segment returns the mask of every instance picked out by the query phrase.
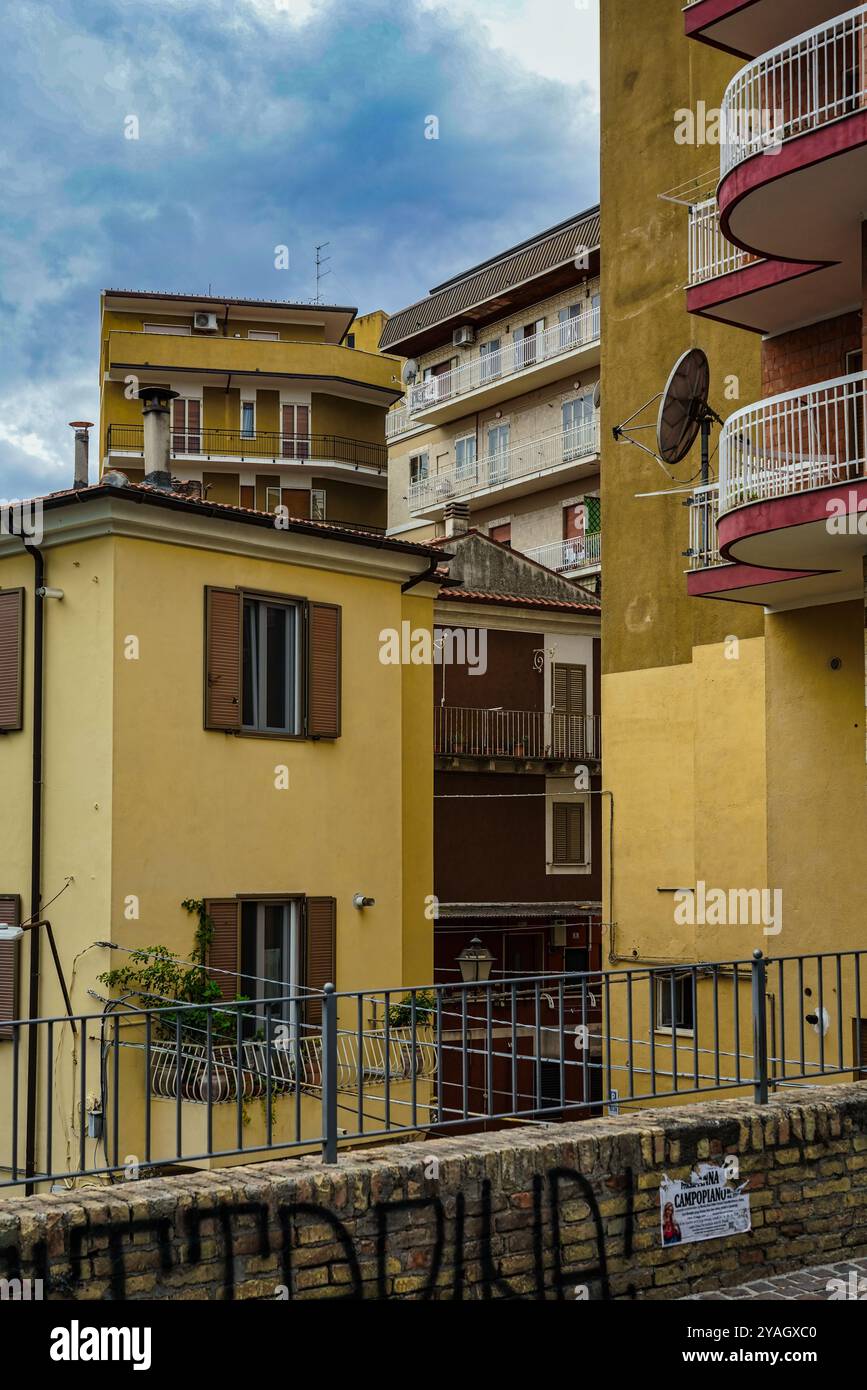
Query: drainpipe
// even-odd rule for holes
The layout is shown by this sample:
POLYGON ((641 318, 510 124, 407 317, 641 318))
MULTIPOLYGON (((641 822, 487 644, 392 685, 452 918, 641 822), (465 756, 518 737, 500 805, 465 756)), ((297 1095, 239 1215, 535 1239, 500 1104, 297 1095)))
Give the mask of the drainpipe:
MULTIPOLYGON (((41 893, 43 748, 44 601, 45 563, 42 551, 24 541, 25 548, 34 559, 34 585, 35 603, 32 712, 32 784, 30 918, 35 921, 40 915, 41 893)), ((26 1101, 25 1173, 29 1175, 36 1171, 38 1041, 31 1028, 28 1038, 26 1101)), ((28 1018, 40 1017, 40 930, 29 932, 29 987, 28 1018)), ((32 1195, 35 1186, 29 1180, 25 1186, 25 1195, 32 1195)))

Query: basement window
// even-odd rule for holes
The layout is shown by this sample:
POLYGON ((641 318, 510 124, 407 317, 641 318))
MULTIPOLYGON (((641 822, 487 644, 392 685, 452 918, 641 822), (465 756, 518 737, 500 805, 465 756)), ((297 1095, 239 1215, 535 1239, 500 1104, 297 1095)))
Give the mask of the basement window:
POLYGON ((301 710, 300 665, 301 613, 298 603, 244 597, 243 606, 243 665, 242 724, 245 729, 266 733, 299 735, 301 710))

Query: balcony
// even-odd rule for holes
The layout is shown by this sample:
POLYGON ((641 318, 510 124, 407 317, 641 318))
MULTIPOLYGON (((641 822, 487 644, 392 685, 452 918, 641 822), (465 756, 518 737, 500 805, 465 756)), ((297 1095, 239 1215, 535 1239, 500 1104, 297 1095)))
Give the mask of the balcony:
POLYGON ((393 443, 401 437, 416 433, 427 427, 413 418, 405 406, 398 406, 388 412, 385 418, 385 435, 387 443, 393 443))
MULTIPOLYGON (((236 470, 253 465, 265 465, 285 472, 299 466, 313 468, 325 476, 346 477, 347 473, 363 473, 369 478, 385 476, 387 468, 387 449, 385 445, 339 436, 322 434, 290 435, 277 432, 256 432, 252 434, 226 429, 203 428, 199 430, 173 431, 171 435, 171 456, 192 466, 221 471, 228 465, 236 470)), ((143 426, 111 424, 108 429, 107 454, 110 461, 120 463, 127 458, 143 459, 143 426)))
POLYGON ((255 340, 227 336, 201 334, 186 336, 112 329, 108 335, 107 378, 122 383, 132 374, 143 384, 181 383, 185 378, 223 386, 230 381, 232 386, 255 383, 256 387, 276 389, 294 380, 309 390, 387 406, 402 398, 403 388, 395 376, 396 363, 377 354, 320 342, 255 340))
POLYGON ((499 350, 487 353, 477 352, 456 368, 418 383, 410 389, 409 408, 412 417, 427 425, 441 424, 556 380, 572 367, 578 370, 599 360, 600 310, 592 307, 578 316, 555 324, 528 338, 510 342, 499 350))
POLYGON ((687 0, 683 7, 686 34, 739 57, 752 58, 778 45, 794 35, 826 22, 839 12, 839 0, 765 0, 687 0))
POLYGON ((494 496, 505 499, 532 492, 546 475, 556 472, 558 482, 580 476, 598 465, 599 449, 599 420, 597 416, 573 428, 554 432, 473 461, 470 465, 445 471, 412 481, 410 487, 409 505, 412 512, 433 516, 441 513, 448 502, 458 499, 469 500, 494 496))
POLYGON ((859 373, 770 398, 736 412, 726 422, 719 441, 718 555, 712 540, 714 491, 702 489, 692 501, 690 555, 694 571, 687 584, 692 594, 724 596, 778 610, 863 596, 862 558, 867 548, 867 529, 859 529, 859 514, 867 505, 867 447, 867 373, 859 373))
POLYGON ((867 154, 867 6, 861 6, 767 52, 741 70, 729 84, 722 103, 721 179, 718 196, 723 237, 753 254, 800 265, 801 276, 792 276, 785 292, 787 314, 774 330, 847 311, 861 300, 861 225, 867 154))
POLYGON ((599 568, 601 564, 601 532, 593 532, 581 537, 572 538, 537 547, 526 551, 527 557, 551 570, 569 576, 586 570, 599 568))
POLYGON ((455 759, 509 760, 516 762, 567 763, 597 761, 601 758, 601 732, 599 716, 581 716, 553 711, 489 709, 441 706, 435 709, 434 751, 436 756, 455 759))

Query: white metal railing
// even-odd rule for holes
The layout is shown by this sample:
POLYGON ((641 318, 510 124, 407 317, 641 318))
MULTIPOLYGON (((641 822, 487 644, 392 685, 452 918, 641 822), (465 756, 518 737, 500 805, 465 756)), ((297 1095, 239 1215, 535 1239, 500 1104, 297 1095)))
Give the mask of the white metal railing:
POLYGON ((718 205, 715 198, 689 207, 689 286, 694 286, 741 269, 750 264, 758 262, 761 258, 742 250, 725 239, 721 231, 718 205))
POLYGON ((594 457, 599 451, 599 417, 594 417, 566 430, 560 430, 482 457, 460 467, 454 466, 439 473, 411 481, 409 501, 410 510, 419 510, 471 495, 488 488, 503 486, 516 479, 552 468, 594 457))
POLYGON ((592 306, 579 314, 554 324, 538 333, 519 340, 513 340, 498 350, 486 353, 476 352, 470 359, 447 372, 425 379, 412 387, 409 396, 409 411, 416 413, 565 354, 600 338, 600 308, 592 306))
POLYGON ((555 711, 488 709, 440 705, 435 712, 435 754, 491 758, 515 758, 566 759, 599 758, 601 745, 599 718, 555 711))
POLYGON ((867 105, 865 29, 867 25, 867 6, 862 5, 773 49, 743 68, 730 82, 722 99, 721 174, 723 178, 745 159, 761 151, 778 150, 784 141, 817 129, 867 105))
POLYGON ((406 406, 401 405, 388 412, 385 418, 385 433, 386 441, 390 441, 415 428, 417 424, 412 418, 406 406))
POLYGON ((525 552, 528 557, 550 569, 561 573, 580 568, 593 566, 601 564, 601 532, 590 532, 581 537, 570 538, 531 549, 525 552))
POLYGON ((689 570, 697 570, 725 563, 720 555, 717 537, 717 523, 719 511, 719 483, 715 483, 697 488, 689 500, 689 570))
POLYGON ((750 502, 777 498, 837 483, 865 475, 865 418, 867 414, 867 373, 861 372, 766 399, 736 412, 725 423, 719 440, 719 514, 750 502))

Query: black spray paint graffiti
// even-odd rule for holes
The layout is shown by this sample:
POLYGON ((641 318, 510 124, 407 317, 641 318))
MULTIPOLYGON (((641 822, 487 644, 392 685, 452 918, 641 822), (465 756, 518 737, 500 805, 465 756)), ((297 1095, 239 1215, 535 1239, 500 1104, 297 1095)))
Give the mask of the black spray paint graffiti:
MULTIPOLYGON (((599 1300, 612 1299, 604 1221, 591 1182, 571 1168, 557 1168, 532 1178, 532 1209, 525 1227, 531 1232, 533 1293, 518 1292, 501 1269, 502 1254, 496 1255, 494 1194, 491 1180, 481 1182, 477 1237, 468 1238, 467 1200, 462 1192, 450 1199, 451 1212, 437 1195, 376 1203, 372 1208, 372 1238, 352 1232, 332 1210, 312 1202, 284 1202, 276 1207, 276 1229, 280 1235, 275 1276, 291 1298, 295 1287, 295 1241, 305 1222, 327 1226, 333 1233, 333 1244, 343 1252, 330 1263, 345 1263, 347 1274, 345 1300, 388 1299, 390 1241, 401 1228, 400 1218, 432 1217, 416 1227, 433 1228, 434 1238, 423 1286, 414 1293, 421 1301, 437 1297, 461 1301, 471 1285, 483 1298, 564 1299, 583 1285, 599 1300), (596 1259, 572 1268, 564 1261, 563 1206, 577 1199, 588 1208, 596 1259), (359 1247, 373 1245, 376 1279, 364 1281, 359 1247), (440 1278, 449 1254, 448 1280, 440 1278)), ((271 1241, 274 1208, 265 1202, 241 1202, 189 1208, 176 1218, 160 1216, 69 1228, 69 1273, 50 1268, 46 1242, 36 1242, 26 1254, 15 1244, 0 1247, 0 1279, 41 1278, 48 1297, 81 1298, 91 1277, 89 1240, 108 1244, 110 1298, 122 1301, 127 1295, 127 1259, 137 1235, 154 1235, 160 1269, 164 1275, 180 1265, 197 1265, 202 1259, 202 1224, 213 1219, 219 1232, 223 1264, 223 1297, 234 1299, 237 1279, 236 1226, 240 1218, 252 1218, 258 1237, 257 1257, 265 1260, 274 1253, 271 1241)), ((624 1231, 616 1242, 623 1257, 631 1256, 634 1218, 632 1173, 630 1169, 609 1184, 623 1196, 624 1231)), ((636 1297, 630 1285, 622 1296, 636 1297)))

